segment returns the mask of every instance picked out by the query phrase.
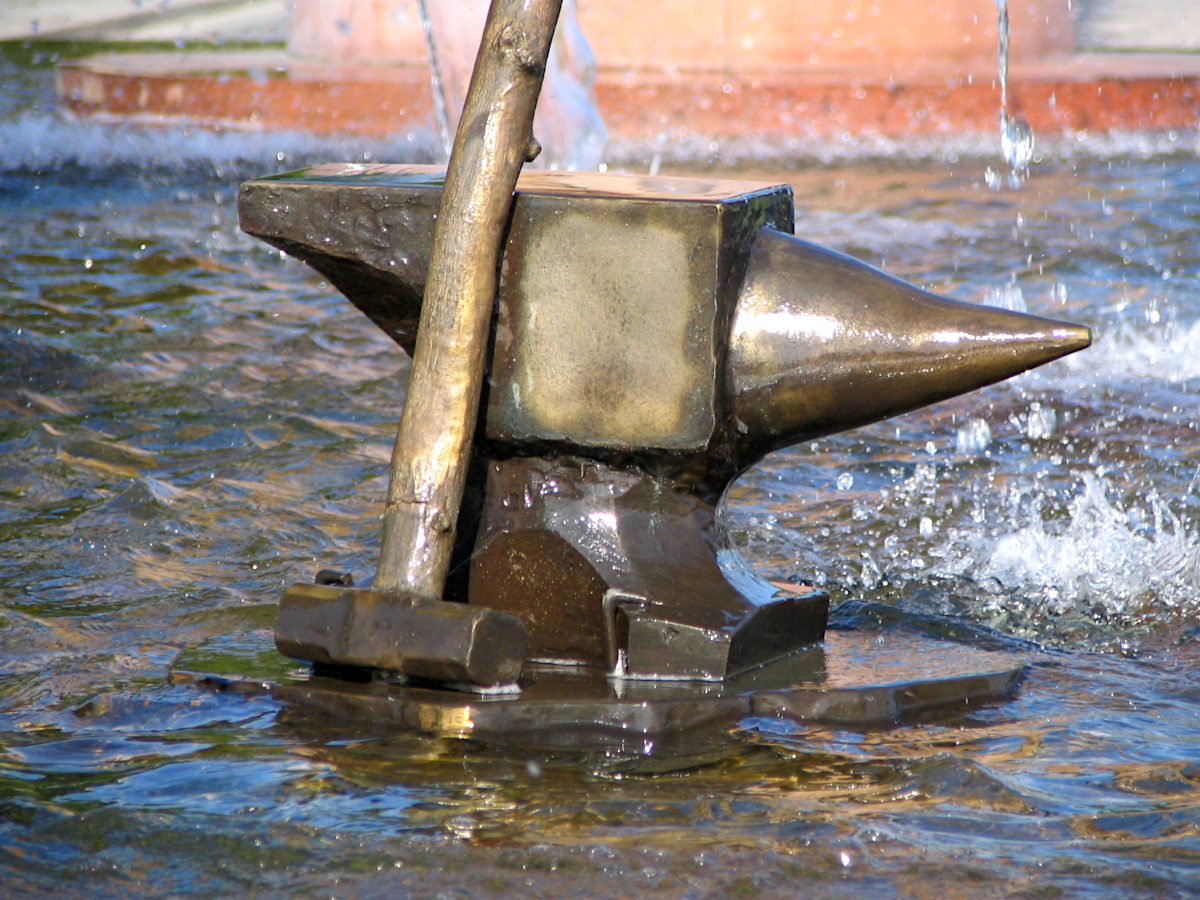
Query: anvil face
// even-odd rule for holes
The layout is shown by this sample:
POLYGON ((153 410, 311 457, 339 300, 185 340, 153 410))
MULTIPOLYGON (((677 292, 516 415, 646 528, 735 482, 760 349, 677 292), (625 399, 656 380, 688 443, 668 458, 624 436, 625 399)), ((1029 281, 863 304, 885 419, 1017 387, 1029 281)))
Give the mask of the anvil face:
MULTIPOLYGON (((724 371, 731 321, 754 242, 762 227, 791 232, 793 209, 790 187, 753 182, 610 176, 582 173, 528 172, 521 175, 502 266, 486 417, 486 437, 506 444, 674 453, 704 453, 725 438, 724 371)), ((304 260, 322 273, 411 354, 442 184, 442 170, 431 167, 328 165, 245 184, 240 202, 243 229, 304 260)))
POLYGON ((737 292, 757 233, 763 226, 791 230, 792 197, 787 187, 727 183, 717 188, 701 183, 660 179, 620 179, 627 192, 615 193, 613 181, 593 174, 523 180, 508 239, 498 301, 498 318, 486 423, 488 439, 515 444, 552 442, 580 447, 632 450, 704 451, 726 424, 721 401, 722 369, 737 292))
MULTIPOLYGON (((528 658, 604 668, 637 678, 725 679, 822 637, 829 599, 821 591, 784 592, 722 564, 720 497, 735 476, 773 449, 860 425, 978 388, 1088 345, 1088 329, 942 298, 792 235, 791 188, 769 184, 526 172, 520 178, 502 263, 488 386, 458 533, 457 562, 446 597, 519 617, 529 634, 528 658)), ((311 264, 408 351, 413 349, 441 188, 441 170, 398 166, 325 166, 246 184, 239 202, 243 229, 311 264)), ((333 642, 337 618, 305 591, 280 612, 278 643, 341 662, 407 671, 507 671, 503 660, 475 653, 484 619, 453 617, 461 653, 374 650, 370 657, 333 642)), ((338 613, 347 621, 393 608, 409 629, 441 627, 424 606, 359 593, 338 613)))

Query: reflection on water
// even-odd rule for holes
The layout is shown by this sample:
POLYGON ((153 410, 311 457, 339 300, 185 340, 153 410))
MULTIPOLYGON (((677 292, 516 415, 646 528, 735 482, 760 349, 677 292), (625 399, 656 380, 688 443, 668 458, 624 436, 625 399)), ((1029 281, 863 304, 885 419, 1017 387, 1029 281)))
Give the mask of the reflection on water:
POLYGON ((364 573, 373 569, 384 474, 408 367, 389 341, 305 270, 235 231, 236 169, 216 177, 190 165, 46 168, 24 162, 0 164, 0 715, 0 868, 12 896, 754 896, 769 897, 1190 896, 1200 864, 1200 702, 1193 672, 1200 655, 1200 417, 1200 164, 1194 156, 1079 158, 1034 167, 1020 192, 988 189, 982 159, 930 165, 855 163, 794 170, 799 232, 946 293, 1089 323, 1098 337, 1095 348, 1006 384, 913 415, 776 454, 737 485, 734 529, 752 565, 770 579, 817 578, 849 609, 902 625, 1033 641, 1045 647, 1016 701, 968 712, 928 715, 881 732, 745 720, 731 754, 694 746, 582 756, 332 725, 261 698, 208 692, 168 678, 181 653, 207 653, 210 668, 281 678, 290 664, 253 653, 270 625, 282 586, 327 565, 364 573))

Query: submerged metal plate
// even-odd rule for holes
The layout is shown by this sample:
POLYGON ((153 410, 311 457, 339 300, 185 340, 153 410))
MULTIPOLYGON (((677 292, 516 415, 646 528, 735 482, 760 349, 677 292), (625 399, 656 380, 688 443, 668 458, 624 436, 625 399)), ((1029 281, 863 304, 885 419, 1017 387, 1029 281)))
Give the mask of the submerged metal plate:
POLYGON ((213 687, 273 696, 285 705, 331 719, 383 728, 413 729, 441 735, 539 743, 562 743, 565 735, 574 743, 605 734, 655 739, 698 730, 727 728, 751 716, 848 725, 880 725, 930 707, 963 707, 1012 695, 1025 671, 1026 662, 1013 654, 982 650, 898 630, 829 631, 823 643, 722 683, 622 680, 582 667, 526 666, 519 694, 474 694, 377 680, 359 684, 326 677, 256 681, 206 677, 213 669, 181 657, 175 675, 213 687))

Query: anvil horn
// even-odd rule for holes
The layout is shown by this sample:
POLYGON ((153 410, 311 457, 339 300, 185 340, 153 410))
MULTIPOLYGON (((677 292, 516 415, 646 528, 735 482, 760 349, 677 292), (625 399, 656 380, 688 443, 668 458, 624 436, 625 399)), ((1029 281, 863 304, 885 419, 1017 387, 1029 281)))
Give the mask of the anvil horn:
POLYGON ((1086 327, 1000 309, 955 301, 919 288, 860 261, 770 228, 763 228, 756 239, 735 310, 728 367, 728 382, 741 458, 749 464, 771 450, 874 422, 991 384, 1089 346, 1092 337, 1086 327))

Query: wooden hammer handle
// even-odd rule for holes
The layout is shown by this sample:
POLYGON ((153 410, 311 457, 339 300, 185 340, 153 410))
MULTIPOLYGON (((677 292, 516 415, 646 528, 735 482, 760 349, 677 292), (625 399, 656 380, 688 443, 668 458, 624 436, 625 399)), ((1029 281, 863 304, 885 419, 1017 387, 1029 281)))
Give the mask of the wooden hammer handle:
POLYGON ((408 395, 393 453, 379 564, 374 586, 378 590, 402 590, 440 600, 448 571, 477 418, 500 261, 518 173, 533 145, 532 121, 562 0, 493 0, 452 150, 433 243, 408 395))

